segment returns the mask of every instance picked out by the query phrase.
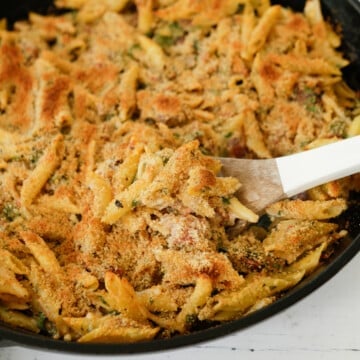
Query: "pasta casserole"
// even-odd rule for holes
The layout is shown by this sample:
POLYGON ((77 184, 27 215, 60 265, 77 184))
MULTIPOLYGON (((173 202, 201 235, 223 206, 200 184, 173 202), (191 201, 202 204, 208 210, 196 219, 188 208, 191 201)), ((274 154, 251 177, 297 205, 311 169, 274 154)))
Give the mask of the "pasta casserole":
POLYGON ((57 12, 46 15, 30 13, 28 19, 16 22, 11 28, 2 20, 0 35, 0 232, 0 319, 6 324, 67 341, 88 342, 133 342, 171 337, 242 317, 275 301, 320 265, 348 232, 334 220, 348 208, 349 193, 360 189, 359 175, 355 175, 317 187, 297 197, 272 204, 261 217, 238 201, 236 193, 242 185, 234 178, 220 176, 221 165, 214 157, 270 158, 302 151, 360 133, 360 96, 343 82, 341 69, 349 63, 339 50, 341 36, 324 18, 318 0, 308 0, 302 13, 263 0, 56 0, 57 12))

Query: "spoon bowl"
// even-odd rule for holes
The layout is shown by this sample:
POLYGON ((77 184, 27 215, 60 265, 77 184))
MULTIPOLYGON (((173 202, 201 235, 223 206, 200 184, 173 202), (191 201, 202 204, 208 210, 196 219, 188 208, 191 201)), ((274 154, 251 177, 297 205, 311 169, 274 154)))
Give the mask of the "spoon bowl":
POLYGON ((257 213, 261 213, 268 205, 282 199, 291 197, 319 185, 351 175, 360 172, 360 136, 355 136, 347 139, 338 141, 313 149, 290 155, 271 159, 254 160, 250 159, 224 158, 218 158, 222 164, 222 174, 225 176, 231 176, 237 178, 242 185, 238 193, 239 200, 246 206, 257 213))

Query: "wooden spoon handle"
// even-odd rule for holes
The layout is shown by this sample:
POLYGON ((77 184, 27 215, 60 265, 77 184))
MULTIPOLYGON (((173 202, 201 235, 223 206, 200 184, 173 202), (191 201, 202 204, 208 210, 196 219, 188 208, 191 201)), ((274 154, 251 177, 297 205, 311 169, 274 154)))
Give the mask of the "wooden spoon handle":
POLYGON ((338 179, 360 172, 360 136, 356 136, 350 138, 319 147, 315 149, 277 158, 276 161, 284 192, 289 197, 300 193, 311 188, 333 180, 338 179))

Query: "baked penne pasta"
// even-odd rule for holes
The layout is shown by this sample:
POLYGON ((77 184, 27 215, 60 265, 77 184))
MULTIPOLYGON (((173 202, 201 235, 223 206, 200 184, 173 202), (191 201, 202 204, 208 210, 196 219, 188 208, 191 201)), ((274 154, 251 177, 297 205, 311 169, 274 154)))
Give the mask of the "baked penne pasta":
POLYGON ((271 204, 264 214, 257 214, 240 202, 237 196, 242 189, 238 179, 221 176, 221 163, 214 157, 272 158, 309 149, 360 134, 360 96, 342 80, 342 70, 349 62, 339 50, 341 37, 324 18, 319 0, 307 0, 304 12, 297 12, 266 0, 105 0, 56 0, 59 11, 52 15, 29 14, 29 19, 15 22, 13 29, 7 29, 5 21, 0 22, 0 253, 0 322, 51 337, 60 341, 130 343, 187 334, 212 324, 237 319, 271 304, 322 265, 347 234, 346 224, 338 220, 351 205, 350 194, 360 189, 359 175, 318 186, 297 197, 271 204))

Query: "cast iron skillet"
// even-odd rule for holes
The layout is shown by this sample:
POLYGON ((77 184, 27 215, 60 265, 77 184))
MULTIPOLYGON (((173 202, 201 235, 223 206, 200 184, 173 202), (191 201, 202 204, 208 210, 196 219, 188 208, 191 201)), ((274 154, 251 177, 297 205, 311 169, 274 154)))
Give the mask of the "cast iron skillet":
MULTIPOLYGON (((360 249, 360 194, 353 194, 350 207, 338 220, 340 224, 348 230, 349 235, 336 249, 334 253, 323 266, 276 302, 243 318, 208 328, 198 330, 188 335, 182 335, 169 339, 162 339, 133 344, 85 344, 61 341, 44 336, 9 327, 0 323, 0 345, 20 344, 25 346, 64 352, 96 354, 112 354, 139 353, 169 349, 198 343, 207 340, 220 337, 259 322, 277 313, 298 301, 325 283, 356 255, 360 249)), ((341 26, 344 40, 342 49, 352 63, 344 71, 344 76, 349 85, 353 88, 360 91, 360 32, 358 26, 360 19, 360 0, 322 0, 323 10, 325 15, 341 26)), ((0 18, 7 17, 9 24, 16 20, 26 18, 29 11, 34 11, 42 13, 53 13, 57 11, 50 0, 26 0, 22 1, 18 0, 6 5, 1 1, 0 8, 0 18)), ((302 10, 305 1, 297 0, 288 1, 280 0, 272 2, 292 7, 297 10, 302 10)))

